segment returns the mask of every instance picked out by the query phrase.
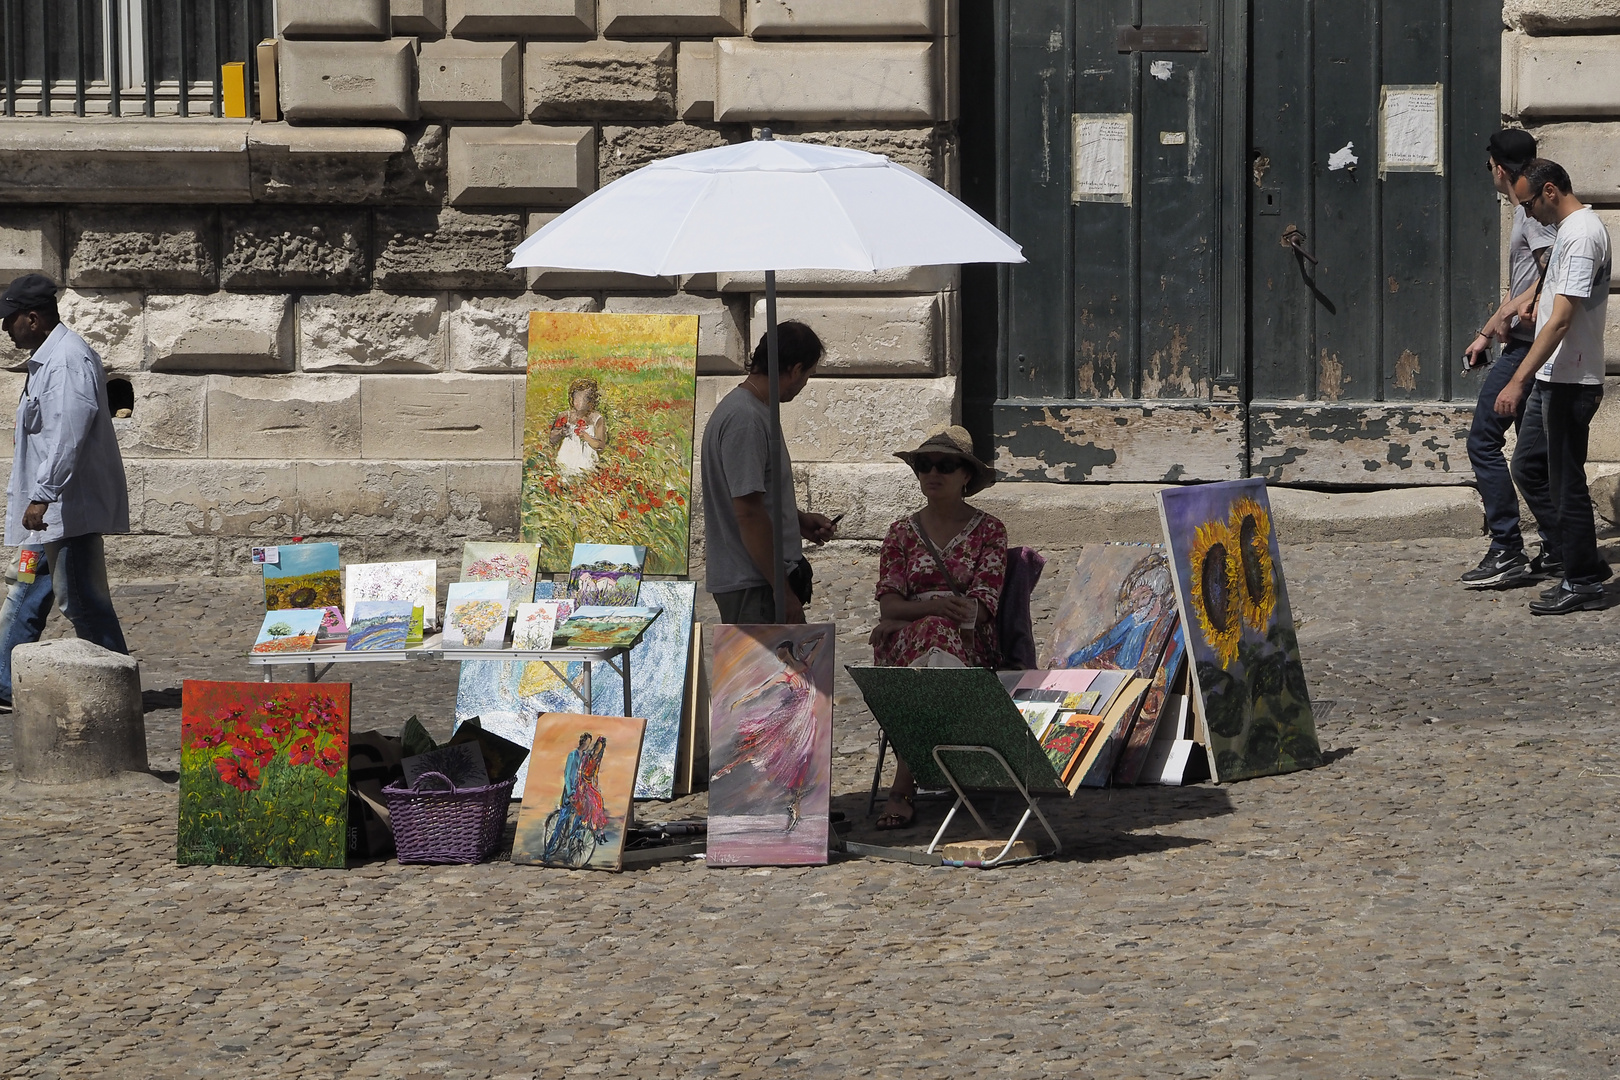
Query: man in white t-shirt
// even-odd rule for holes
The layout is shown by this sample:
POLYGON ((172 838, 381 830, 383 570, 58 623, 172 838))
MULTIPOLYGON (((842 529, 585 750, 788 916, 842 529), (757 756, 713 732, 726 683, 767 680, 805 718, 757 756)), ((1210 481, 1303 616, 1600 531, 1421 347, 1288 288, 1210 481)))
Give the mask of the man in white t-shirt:
MULTIPOLYGON (((1541 534, 1541 551, 1532 558, 1526 553, 1520 520, 1520 500, 1504 449, 1507 433, 1520 428, 1520 417, 1496 415, 1496 400, 1525 357, 1535 337, 1535 320, 1517 316, 1520 309, 1533 302, 1556 237, 1556 230, 1534 220, 1519 203, 1512 187, 1525 168, 1538 156, 1536 139, 1523 129, 1506 128, 1489 138, 1487 162, 1496 192, 1513 200, 1514 214, 1508 247, 1510 288, 1508 294, 1464 353, 1469 368, 1488 365, 1480 384, 1466 447, 1485 513, 1491 545, 1478 566, 1461 574, 1461 583, 1470 588, 1503 588, 1546 577, 1562 578, 1562 566, 1551 562, 1545 534, 1541 534), (1492 362, 1489 351, 1493 339, 1502 343, 1500 355, 1492 362)), ((1538 484, 1524 492, 1525 502, 1538 522, 1556 517, 1542 464, 1538 484)))
POLYGON ((1538 522, 1564 569, 1563 581, 1529 605, 1533 614, 1558 614, 1604 607, 1603 583, 1613 572, 1597 552, 1593 508, 1585 477, 1590 424, 1603 398, 1604 332, 1612 266, 1610 236, 1595 212, 1574 196, 1567 172, 1555 162, 1538 159, 1525 168, 1514 188, 1529 215, 1559 229, 1536 310, 1537 335, 1522 364, 1497 399, 1496 413, 1507 416, 1524 406, 1520 442, 1512 463, 1515 481, 1536 479, 1535 446, 1545 446, 1545 470, 1556 514, 1552 522, 1538 522))

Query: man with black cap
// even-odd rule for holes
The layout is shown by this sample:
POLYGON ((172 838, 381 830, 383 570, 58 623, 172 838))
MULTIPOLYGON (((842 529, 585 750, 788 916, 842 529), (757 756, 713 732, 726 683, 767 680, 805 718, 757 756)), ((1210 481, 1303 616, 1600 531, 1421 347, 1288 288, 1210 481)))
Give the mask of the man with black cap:
MULTIPOLYGON (((101 359, 80 336, 59 322, 56 285, 43 275, 31 274, 14 280, 0 299, 0 325, 18 348, 28 351, 27 380, 17 410, 13 462, 7 501, 5 544, 39 550, 50 569, 53 597, 81 639, 120 653, 129 652, 110 598, 102 535, 129 531, 128 489, 108 403, 101 359)), ((12 586, 0 620, 15 619, 23 607, 20 582, 12 586)), ((0 642, 9 637, 10 626, 0 625, 0 642)))
POLYGON ((1472 588, 1498 587, 1559 572, 1555 545, 1548 545, 1545 523, 1538 522, 1543 548, 1533 561, 1526 554, 1520 527, 1520 501, 1503 451, 1508 427, 1519 429, 1523 411, 1505 417, 1496 413, 1495 402, 1530 348, 1537 330, 1533 319, 1521 319, 1517 313, 1534 298, 1556 236, 1556 229, 1537 223, 1514 194, 1514 183, 1537 154, 1537 140, 1523 129, 1502 129, 1488 140, 1488 166, 1497 192, 1515 202, 1509 249, 1510 294, 1481 329, 1464 354, 1469 368, 1491 363, 1481 383, 1467 446, 1491 537, 1489 550, 1477 567, 1463 574, 1460 581, 1472 588), (1488 358, 1492 339, 1502 342, 1502 351, 1493 364, 1488 358))

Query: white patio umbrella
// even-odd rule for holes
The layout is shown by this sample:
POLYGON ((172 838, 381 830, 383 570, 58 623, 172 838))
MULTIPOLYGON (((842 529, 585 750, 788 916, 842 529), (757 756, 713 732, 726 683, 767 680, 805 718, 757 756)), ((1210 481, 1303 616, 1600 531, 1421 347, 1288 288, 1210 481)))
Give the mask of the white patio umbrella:
POLYGON ((772 427, 768 487, 776 565, 774 592, 779 622, 786 618, 784 547, 781 525, 784 494, 775 482, 780 434, 780 414, 775 272, 805 269, 869 271, 916 265, 1025 261, 1018 244, 937 185, 881 156, 848 149, 774 140, 767 129, 757 141, 685 154, 650 164, 598 190, 519 245, 509 266, 562 268, 665 276, 720 272, 765 272, 769 399, 772 427))

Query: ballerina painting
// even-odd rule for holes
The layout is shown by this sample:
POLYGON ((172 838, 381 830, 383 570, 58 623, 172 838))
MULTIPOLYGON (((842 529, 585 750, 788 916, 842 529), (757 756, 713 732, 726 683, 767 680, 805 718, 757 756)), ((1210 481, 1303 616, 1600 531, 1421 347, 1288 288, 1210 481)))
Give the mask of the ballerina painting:
POLYGON ((820 865, 827 861, 834 628, 830 626, 758 626, 722 625, 716 627, 711 742, 714 767, 711 777, 708 862, 729 865, 820 865))

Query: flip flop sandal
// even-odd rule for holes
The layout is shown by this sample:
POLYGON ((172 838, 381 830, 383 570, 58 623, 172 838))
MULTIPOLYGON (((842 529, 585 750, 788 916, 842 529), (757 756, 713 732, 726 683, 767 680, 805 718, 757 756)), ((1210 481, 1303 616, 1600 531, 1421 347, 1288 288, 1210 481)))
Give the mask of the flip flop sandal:
POLYGON ((879 816, 875 824, 876 828, 881 831, 892 831, 909 828, 913 822, 915 817, 914 797, 910 795, 890 794, 889 801, 894 802, 898 801, 906 806, 910 812, 902 816, 899 812, 887 812, 879 816))

